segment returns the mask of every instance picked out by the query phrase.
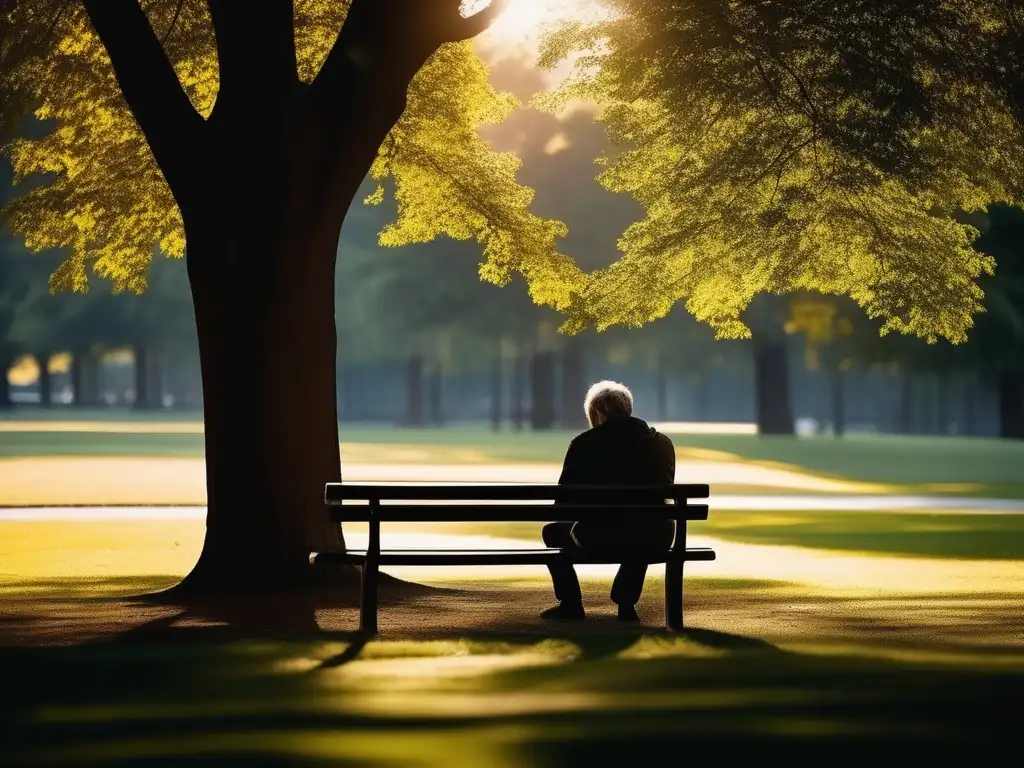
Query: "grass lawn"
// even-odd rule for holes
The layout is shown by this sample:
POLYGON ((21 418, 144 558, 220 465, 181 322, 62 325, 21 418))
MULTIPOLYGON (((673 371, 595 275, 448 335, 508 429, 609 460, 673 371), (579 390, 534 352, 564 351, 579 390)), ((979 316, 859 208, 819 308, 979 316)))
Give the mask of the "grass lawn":
MULTIPOLYGON (((792 546, 841 552, 968 560, 1024 560, 1024 515, 911 511, 851 511, 830 509, 785 511, 712 510, 708 520, 689 524, 688 533, 693 536, 753 544, 792 546)), ((453 533, 480 534, 534 541, 539 539, 540 524, 509 522, 473 524, 458 523, 438 524, 435 528, 453 533)))
MULTIPOLYGON (((733 467, 736 478, 722 481, 729 491, 772 492, 771 481, 754 478, 773 471, 802 476, 807 482, 802 490, 796 481, 791 492, 813 492, 830 489, 815 479, 828 478, 860 485, 830 490, 876 493, 914 493, 1024 498, 1020 467, 1024 466, 1024 442, 977 438, 877 436, 854 435, 843 438, 781 438, 739 434, 673 434, 682 468, 692 466, 695 474, 706 474, 716 468, 733 467), (744 481, 743 471, 752 476, 744 481)), ((203 458, 202 423, 180 416, 136 416, 128 412, 73 414, 55 409, 48 413, 37 410, 16 411, 0 423, 0 459, 73 457, 92 458, 203 458)), ((480 467, 501 464, 560 464, 571 433, 494 433, 485 428, 459 426, 446 429, 402 429, 345 425, 341 429, 343 461, 350 464, 411 464, 480 467)))
MULTIPOLYGON (((673 637, 661 631, 660 580, 654 573, 640 606, 643 627, 621 626, 609 614, 607 577, 583 580, 590 617, 581 625, 544 625, 535 614, 551 602, 550 588, 543 576, 488 580, 462 568, 457 582, 440 580, 447 589, 383 599, 381 638, 368 643, 353 634, 357 615, 352 597, 331 600, 294 595, 184 607, 125 600, 124 596, 165 588, 186 572, 201 545, 201 520, 0 523, 0 663, 5 689, 0 705, 2 765, 165 765, 189 757, 212 765, 503 766, 607 765, 639 760, 762 758, 776 747, 789 759, 878 758, 898 751, 923 761, 968 756, 982 760, 1019 745, 1019 703, 1024 692, 1024 639, 1019 630, 1024 600, 1004 579, 988 581, 981 560, 965 566, 939 555, 901 559, 909 575, 961 569, 977 581, 971 592, 916 591, 914 579, 871 579, 876 557, 835 558, 836 568, 850 569, 853 587, 829 588, 793 560, 785 579, 687 578, 687 632, 673 637)), ((989 522, 986 515, 960 520, 964 528, 989 522)), ((984 542, 966 529, 966 541, 984 542)))
POLYGON ((515 639, 371 643, 354 654, 345 642, 228 642, 187 646, 119 641, 88 647, 7 650, 0 655, 7 665, 0 731, 7 764, 124 765, 192 758, 219 765, 480 766, 629 765, 631 761, 656 764, 672 754, 704 759, 763 758, 773 747, 790 759, 878 758, 897 750, 919 761, 958 756, 986 760, 1018 745, 1018 711, 1024 676, 1020 669, 979 668, 966 663, 934 663, 792 653, 767 645, 717 642, 698 632, 683 638, 572 635, 533 643, 515 639))

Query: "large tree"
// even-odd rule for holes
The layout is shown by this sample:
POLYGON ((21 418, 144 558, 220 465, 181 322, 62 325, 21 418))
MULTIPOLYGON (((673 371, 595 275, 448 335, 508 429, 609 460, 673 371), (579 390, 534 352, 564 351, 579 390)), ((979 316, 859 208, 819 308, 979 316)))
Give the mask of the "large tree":
POLYGON ((617 15, 554 36, 548 61, 582 48, 579 75, 553 100, 593 99, 621 153, 610 158, 605 184, 635 197, 647 214, 623 235, 621 261, 587 278, 554 248, 565 227, 529 214, 530 192, 515 182, 516 159, 490 150, 475 129, 508 114, 513 100, 496 95, 466 41, 489 24, 500 4, 463 16, 458 0, 262 0, 156 0, 146 3, 85 0, 60 21, 55 44, 37 56, 31 46, 5 85, 60 126, 44 140, 15 142, 9 149, 19 174, 52 173, 54 179, 10 207, 10 222, 32 247, 69 246, 74 254, 53 279, 55 287, 83 287, 89 265, 121 284, 141 290, 154 241, 172 255, 186 252, 203 366, 210 509, 204 551, 188 582, 199 587, 290 583, 304 578, 307 549, 343 546, 340 532, 324 523, 322 482, 338 479, 333 282, 337 236, 350 203, 366 174, 387 182, 398 203, 398 220, 381 234, 386 245, 426 241, 440 235, 479 240, 485 250, 481 276, 501 284, 520 271, 537 302, 571 310, 568 326, 640 324, 663 315, 677 301, 728 336, 747 333, 739 315, 757 292, 808 289, 849 294, 892 330, 960 339, 982 299, 976 281, 994 262, 970 247, 975 232, 951 214, 1020 196, 1022 145, 1019 69, 1021 10, 1010 2, 927 0, 888 4, 856 0, 668 2, 609 0, 617 15))
POLYGON ((264 0, 252 4, 225 0, 158 0, 146 3, 85 0, 59 19, 55 45, 26 53, 5 84, 42 117, 56 119, 58 128, 40 141, 16 141, 8 148, 19 176, 47 173, 54 177, 10 206, 10 225, 34 248, 69 246, 72 256, 51 278, 54 289, 85 288, 89 266, 121 287, 141 291, 155 242, 166 254, 186 256, 202 362, 209 510, 204 548, 185 588, 218 589, 292 584, 307 578, 309 550, 343 547, 340 529, 327 523, 322 504, 323 484, 340 479, 335 390, 334 270, 339 233, 349 205, 367 174, 388 183, 398 202, 398 217, 381 238, 391 246, 446 235, 483 244, 483 276, 501 284, 517 271, 525 275, 536 300, 562 306, 582 276, 554 247, 564 227, 529 214, 531 191, 515 183, 516 158, 491 150, 475 131, 481 123, 504 119, 515 101, 491 90, 485 69, 465 42, 487 27, 504 3, 464 15, 459 0, 264 0))
POLYGON ((977 279, 994 268, 994 260, 971 247, 978 231, 957 217, 958 212, 983 210, 992 201, 1020 201, 1024 187, 1024 5, 986 0, 911 0, 899 3, 852 0, 653 2, 646 0, 606 0, 614 13, 565 28, 550 39, 542 62, 551 66, 580 51, 575 75, 544 103, 556 110, 575 98, 593 101, 616 148, 601 178, 608 187, 635 197, 647 214, 623 233, 619 262, 592 275, 572 306, 569 328, 640 324, 664 315, 677 300, 725 337, 750 334, 739 315, 757 294, 807 290, 848 294, 888 330, 962 342, 983 297, 977 279))

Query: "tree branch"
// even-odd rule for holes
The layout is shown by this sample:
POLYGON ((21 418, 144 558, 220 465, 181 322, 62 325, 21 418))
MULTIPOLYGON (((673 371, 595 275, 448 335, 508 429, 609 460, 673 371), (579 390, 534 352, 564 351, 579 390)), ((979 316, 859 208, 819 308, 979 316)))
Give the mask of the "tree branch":
POLYGON ((173 16, 167 28, 160 41, 162 46, 165 44, 176 27, 178 21, 181 13, 185 0, 178 0, 173 16))
POLYGON ((238 96, 266 99, 268 88, 280 92, 298 82, 294 34, 294 20, 292 0, 262 0, 242 3, 237 0, 207 0, 217 44, 220 85, 218 104, 225 97, 230 100, 238 96))
POLYGON ((445 38, 445 42, 458 42, 471 39, 487 30, 508 7, 509 0, 491 0, 489 5, 471 16, 467 17, 459 17, 451 22, 450 34, 445 38))
POLYGON ((145 13, 135 0, 82 0, 87 14, 112 63, 115 75, 127 104, 140 127, 159 166, 173 191, 183 180, 186 153, 202 128, 204 121, 193 107, 182 87, 145 13))
POLYGON ((467 18, 460 14, 460 0, 352 0, 345 23, 314 84, 318 91, 329 93, 337 91, 345 80, 360 76, 377 80, 376 87, 386 82, 405 89, 418 70, 435 51, 446 43, 468 40, 486 30, 505 9, 510 0, 491 0, 490 5, 467 18))

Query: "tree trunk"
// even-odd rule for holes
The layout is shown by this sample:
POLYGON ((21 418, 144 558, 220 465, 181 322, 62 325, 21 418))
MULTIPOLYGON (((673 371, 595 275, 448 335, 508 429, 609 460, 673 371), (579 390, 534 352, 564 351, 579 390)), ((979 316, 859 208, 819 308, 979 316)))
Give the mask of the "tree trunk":
POLYGON ((94 408, 99 405, 100 376, 102 372, 102 358, 93 351, 83 350, 72 356, 72 380, 75 391, 75 405, 82 408, 94 408))
POLYGON ((8 410, 12 408, 13 404, 10 395, 10 386, 8 378, 9 371, 14 361, 12 355, 4 350, 0 349, 0 410, 8 410))
POLYGON ((898 432, 904 435, 912 434, 914 426, 913 414, 914 400, 914 378, 909 372, 905 371, 900 373, 900 390, 898 432))
POLYGON ((208 591, 287 586, 307 581, 309 551, 344 547, 339 525, 330 525, 323 504, 324 483, 341 480, 336 395, 335 261, 342 223, 385 138, 405 110, 409 85, 429 57, 445 42, 472 38, 489 24, 497 5, 465 18, 451 5, 413 26, 386 3, 353 3, 336 41, 311 85, 296 78, 293 15, 288 3, 210 3, 220 74, 215 108, 206 120, 196 114, 137 4, 83 0, 89 20, 109 55, 119 86, 175 198, 185 226, 187 265, 195 309, 203 383, 208 499, 206 540, 199 561, 182 586, 208 591))
POLYGON ((688 377, 691 382, 694 389, 695 399, 696 420, 702 422, 710 420, 709 415, 710 410, 709 403, 710 396, 709 385, 710 372, 708 368, 704 367, 688 377))
POLYGON ((755 298, 745 313, 745 319, 752 332, 752 348, 754 375, 755 415, 759 435, 795 435, 789 380, 789 361, 785 323, 789 308, 788 300, 783 296, 772 294, 762 294, 755 298))
POLYGON ((420 427, 424 425, 424 412, 423 372, 424 364, 423 357, 417 353, 411 353, 408 358, 406 368, 406 401, 404 426, 411 427, 420 427))
POLYGON ((501 430, 503 419, 503 403, 504 375, 503 358, 499 347, 498 355, 496 354, 492 363, 491 382, 491 395, 489 400, 491 425, 493 431, 497 432, 501 430))
POLYGON ((586 392, 586 367, 585 342, 581 336, 573 336, 568 339, 562 354, 560 425, 568 429, 586 429, 587 422, 582 403, 586 392))
POLYGON ((530 426, 534 430, 550 430, 555 423, 554 394, 554 377, 555 369, 553 352, 545 351, 538 351, 532 356, 530 373, 531 393, 530 426))
POLYGON ((842 437, 845 433, 846 420, 845 409, 845 381, 846 373, 837 366, 832 373, 830 382, 831 396, 831 418, 833 425, 833 433, 835 437, 842 437))
POLYGON ((72 405, 80 408, 83 404, 83 359, 84 353, 79 350, 73 351, 69 371, 70 383, 72 391, 72 405))
POLYGON ((337 239, 303 242, 302 235, 277 239, 279 248, 267 251, 275 239, 262 227, 253 227, 250 241, 207 242, 195 237, 189 239, 188 265, 195 309, 203 384, 208 502, 206 535, 200 560, 182 586, 207 591, 283 588, 309 582, 309 552, 344 548, 340 526, 329 522, 323 502, 324 484, 341 480, 335 380, 336 362, 336 331, 334 315, 334 254, 337 239), (233 249, 261 265, 232 271, 230 254, 233 249), (302 247, 318 250, 305 259, 295 258, 302 247))
POLYGON ((49 370, 49 363, 51 356, 51 352, 45 351, 36 355, 37 362, 39 370, 38 377, 38 383, 40 402, 40 406, 44 408, 49 408, 52 404, 52 377, 49 370))
POLYGON ((662 421, 668 421, 667 394, 668 387, 666 359, 664 353, 659 353, 656 360, 655 382, 656 388, 656 411, 658 419, 662 421))
POLYGON ((524 397, 525 361, 525 355, 521 345, 516 345, 511 386, 511 409, 513 426, 516 431, 521 431, 524 425, 525 417, 524 397))
POLYGON ((431 373, 428 379, 427 395, 429 411, 429 419, 432 426, 439 427, 443 426, 444 422, 443 403, 443 371, 438 364, 431 373))
POLYGON ((100 358, 94 353, 85 349, 80 349, 73 353, 70 372, 73 392, 73 402, 76 407, 94 407, 99 405, 100 371, 100 358))
POLYGON ((973 436, 977 434, 977 381, 973 375, 967 378, 965 382, 963 395, 964 399, 964 426, 963 431, 965 435, 973 436))
POLYGON ((1014 439, 1024 439, 1024 374, 1011 371, 1000 373, 998 384, 1000 437, 1014 439))
POLYGON ((755 331, 753 335, 753 342, 755 397, 755 410, 758 432, 762 435, 795 435, 794 423, 789 388, 789 372, 788 353, 785 339, 766 334, 762 336, 755 331))
POLYGON ((950 431, 949 404, 949 382, 948 375, 942 371, 937 374, 936 389, 936 407, 935 411, 936 425, 936 433, 942 435, 947 435, 950 431))
POLYGON ((133 368, 135 393, 133 407, 139 410, 145 410, 151 408, 151 399, 149 369, 149 351, 143 343, 136 343, 133 350, 134 360, 133 368))

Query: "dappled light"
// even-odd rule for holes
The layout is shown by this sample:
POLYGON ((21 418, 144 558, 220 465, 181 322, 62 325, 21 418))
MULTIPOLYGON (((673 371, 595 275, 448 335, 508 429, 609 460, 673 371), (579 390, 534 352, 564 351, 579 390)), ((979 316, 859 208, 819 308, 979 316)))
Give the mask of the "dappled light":
POLYGON ((657 0, 76 0, 0 2, 0 730, 2 765, 277 764, 442 768, 749 763, 776 753, 794 765, 909 759, 928 766, 1019 752, 1024 638, 1024 4, 967 0, 902 3, 657 0))

